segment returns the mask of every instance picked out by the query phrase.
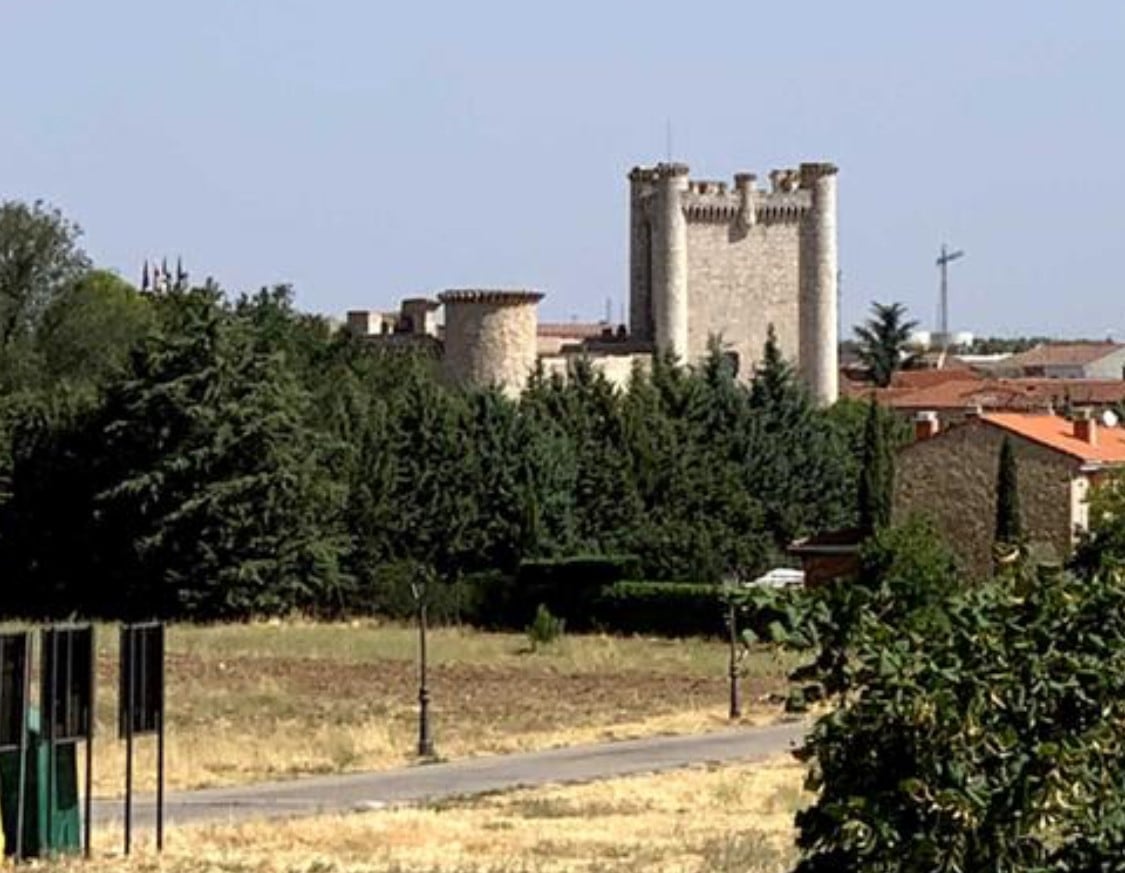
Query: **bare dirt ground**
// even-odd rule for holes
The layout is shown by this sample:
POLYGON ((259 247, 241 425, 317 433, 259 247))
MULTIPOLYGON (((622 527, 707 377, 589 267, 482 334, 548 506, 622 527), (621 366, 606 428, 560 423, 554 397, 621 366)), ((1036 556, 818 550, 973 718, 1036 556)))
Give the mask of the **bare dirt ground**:
MULTIPOLYGON (((168 665, 168 787, 189 788, 396 766, 413 761, 417 727, 417 678, 411 628, 342 625, 253 626, 171 629, 168 665)), ((448 630, 435 632, 430 680, 434 733, 439 757, 454 758, 658 734, 694 732, 726 726, 725 649, 717 643, 574 636, 541 653, 528 653, 521 636, 448 630)), ((116 654, 108 640, 100 659, 99 738, 95 751, 96 791, 104 797, 121 791, 124 752, 114 733, 116 654)), ((778 710, 764 698, 783 689, 787 662, 764 652, 750 663, 743 685, 748 723, 775 719, 778 710)), ((152 787, 153 741, 138 742, 138 789, 152 787)))

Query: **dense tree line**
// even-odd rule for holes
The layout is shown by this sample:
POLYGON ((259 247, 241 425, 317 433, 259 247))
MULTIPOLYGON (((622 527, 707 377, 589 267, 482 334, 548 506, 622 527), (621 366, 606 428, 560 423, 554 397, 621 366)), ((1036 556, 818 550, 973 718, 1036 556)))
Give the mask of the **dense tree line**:
POLYGON ((44 207, 4 204, 0 216, 47 238, 31 255, 0 247, 0 321, 12 326, 0 338, 0 559, 8 614, 184 615, 203 618, 306 611, 326 614, 379 609, 394 583, 422 564, 450 583, 482 571, 514 569, 527 558, 634 553, 648 579, 711 581, 761 572, 795 535, 852 523, 865 414, 857 403, 817 410, 772 341, 751 385, 737 382, 719 344, 699 367, 685 368, 662 358, 617 389, 583 361, 567 379, 536 373, 518 401, 491 390, 461 392, 440 383, 432 357, 376 348, 294 308, 291 289, 280 287, 230 299, 213 286, 143 294, 111 274, 95 271, 77 246, 77 229, 44 207), (50 261, 30 271, 7 261, 50 261))

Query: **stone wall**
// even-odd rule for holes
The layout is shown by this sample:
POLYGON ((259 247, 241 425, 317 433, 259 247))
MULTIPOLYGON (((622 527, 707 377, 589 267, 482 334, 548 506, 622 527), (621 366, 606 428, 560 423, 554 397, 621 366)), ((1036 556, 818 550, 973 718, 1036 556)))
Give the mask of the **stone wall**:
POLYGON ((761 357, 770 323, 774 326, 782 353, 790 361, 798 360, 799 288, 799 226, 797 222, 760 223, 741 231, 735 223, 692 221, 688 227, 689 310, 688 329, 689 357, 694 361, 706 355, 709 338, 720 335, 724 347, 738 354, 741 376, 748 378, 761 357))
POLYGON ((617 354, 592 353, 585 353, 541 355, 539 359, 545 374, 550 375, 556 374, 566 378, 570 376, 578 360, 583 359, 587 360, 595 372, 601 373, 612 386, 623 390, 627 388, 636 367, 645 373, 651 372, 652 357, 650 353, 640 352, 617 354))
POLYGON ((774 326, 782 353, 800 367, 817 399, 828 404, 836 399, 836 229, 835 168, 827 164, 803 164, 800 170, 773 171, 770 191, 757 189, 753 174, 739 172, 732 183, 688 179, 685 165, 663 164, 653 168, 635 168, 630 175, 630 331, 635 340, 655 341, 658 350, 678 350, 679 307, 686 296, 686 361, 695 362, 706 354, 710 340, 718 336, 726 349, 738 355, 740 376, 749 379, 760 359, 770 324, 774 326), (686 272, 686 294, 676 280, 686 272))
MULTIPOLYGON (((996 513, 996 492, 1000 449, 1005 431, 978 418, 902 449, 896 458, 893 515, 896 523, 915 513, 929 516, 970 575, 980 578, 990 574, 996 513)), ((1078 461, 1012 434, 1018 469, 1022 524, 1028 542, 1049 543, 1060 557, 1067 555, 1073 545, 1072 480, 1080 475, 1078 461)))
POLYGON ((1104 356, 1085 367, 1082 375, 1087 378, 1119 380, 1125 378, 1125 347, 1104 356))
POLYGON ((512 291, 448 291, 439 295, 445 314, 443 372, 450 383, 480 387, 497 386, 513 397, 521 392, 536 364, 537 352, 537 305, 542 295, 534 292, 512 291))

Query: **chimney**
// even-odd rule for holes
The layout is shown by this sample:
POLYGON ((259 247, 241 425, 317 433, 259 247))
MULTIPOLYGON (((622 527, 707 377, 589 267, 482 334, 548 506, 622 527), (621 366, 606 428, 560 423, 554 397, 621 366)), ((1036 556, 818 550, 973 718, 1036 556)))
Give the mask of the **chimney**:
POLYGON ((1089 409, 1081 409, 1076 412, 1073 421, 1073 434, 1075 438, 1090 445, 1097 445, 1097 423, 1089 409))
POLYGON ((919 442, 930 438, 934 436, 938 433, 940 426, 939 418, 935 411, 921 411, 916 414, 914 421, 915 429, 915 441, 919 442))

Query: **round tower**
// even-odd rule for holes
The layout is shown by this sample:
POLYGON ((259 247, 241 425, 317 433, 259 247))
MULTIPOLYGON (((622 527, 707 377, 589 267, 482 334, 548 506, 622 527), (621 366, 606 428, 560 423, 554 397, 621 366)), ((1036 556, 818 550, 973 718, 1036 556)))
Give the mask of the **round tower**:
POLYGON ((682 193, 687 190, 689 167, 678 163, 662 163, 656 167, 656 206, 653 225, 652 278, 652 302, 655 346, 661 352, 669 351, 686 363, 688 355, 688 256, 687 223, 683 208, 682 193))
POLYGON ((630 189, 629 300, 629 329, 631 336, 640 341, 652 342, 654 337, 652 302, 653 223, 647 207, 649 195, 655 178, 655 170, 650 168, 634 167, 629 174, 630 189))
POLYGON ((800 185, 811 192, 811 210, 802 239, 799 315, 799 358, 800 370, 815 399, 822 405, 831 405, 838 397, 838 312, 837 175, 837 168, 829 163, 805 163, 800 166, 800 185))
POLYGON ((475 387, 495 386, 512 396, 519 395, 537 361, 537 305, 544 295, 538 292, 519 290, 449 290, 437 296, 444 307, 444 351, 441 370, 450 383, 475 387))

